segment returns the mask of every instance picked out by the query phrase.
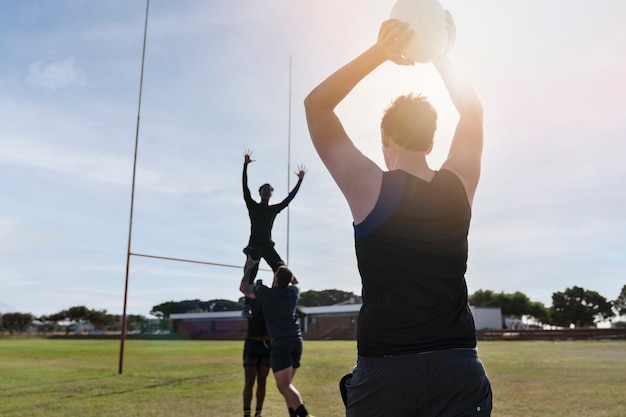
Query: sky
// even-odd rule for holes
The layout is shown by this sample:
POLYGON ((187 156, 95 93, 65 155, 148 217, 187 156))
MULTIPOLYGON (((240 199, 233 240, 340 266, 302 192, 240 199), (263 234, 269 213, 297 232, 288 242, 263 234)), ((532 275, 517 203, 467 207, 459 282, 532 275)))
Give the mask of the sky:
MULTIPOLYGON (((302 290, 338 289, 360 294, 351 216, 344 199, 313 149, 304 118, 303 99, 319 82, 374 43, 381 23, 389 16, 394 0, 228 0, 150 1, 141 102, 139 98, 146 1, 6 0, 0 6, 0 311, 48 315, 77 305, 121 315, 127 294, 127 313, 149 316, 152 307, 168 301, 226 299, 236 301, 250 225, 242 195, 241 174, 244 152, 250 148, 254 161, 248 171, 253 197, 261 184, 268 182, 275 188, 273 202, 280 202, 297 181, 297 166, 306 165, 307 172, 297 197, 277 218, 273 232, 276 248, 297 276, 302 290), (133 162, 137 148, 135 185, 133 193, 133 162), (139 255, 181 259, 197 262, 173 261, 139 255)), ((552 294, 576 285, 614 300, 626 282, 626 36, 624 0, 527 0, 440 0, 456 19, 457 43, 449 57, 463 69, 482 100, 485 112, 485 143, 481 181, 475 198, 469 238, 468 291, 522 292, 549 307, 552 294)), ((379 131, 381 113, 395 96, 411 91, 425 93, 439 112, 439 125, 429 162, 436 170, 445 158, 457 117, 442 83, 431 64, 402 67, 386 62, 360 83, 336 110, 354 143, 383 168, 379 131)), ((266 269, 258 277, 272 276, 266 269)))

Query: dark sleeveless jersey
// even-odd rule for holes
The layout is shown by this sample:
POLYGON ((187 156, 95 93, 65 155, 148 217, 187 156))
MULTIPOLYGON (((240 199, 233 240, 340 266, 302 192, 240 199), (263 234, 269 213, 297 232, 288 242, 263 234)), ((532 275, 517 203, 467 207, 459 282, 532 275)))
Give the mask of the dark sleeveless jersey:
POLYGON ((468 250, 467 238, 471 215, 471 210, 463 185, 455 174, 446 170, 436 171, 430 183, 400 170, 384 172, 379 198, 373 210, 364 221, 354 227, 356 252, 363 290, 363 305, 359 314, 357 339, 359 356, 402 355, 442 349, 476 347, 476 339, 474 322, 468 304, 465 276, 468 250))

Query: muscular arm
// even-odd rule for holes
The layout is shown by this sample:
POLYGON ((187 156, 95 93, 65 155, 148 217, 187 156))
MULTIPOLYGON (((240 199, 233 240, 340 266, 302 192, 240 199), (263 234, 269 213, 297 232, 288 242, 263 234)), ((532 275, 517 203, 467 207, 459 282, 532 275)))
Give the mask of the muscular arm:
POLYGON ((459 113, 459 118, 447 158, 441 167, 456 172, 464 185, 471 206, 478 183, 480 175, 482 151, 483 147, 483 109, 479 98, 469 83, 459 74, 457 69, 447 57, 441 57, 433 62, 443 81, 448 91, 453 104, 459 113))
POLYGON ((335 108, 360 81, 380 65, 388 60, 401 64, 413 63, 404 59, 399 52, 401 47, 410 37, 407 26, 395 20, 387 20, 381 27, 377 43, 331 75, 314 89, 306 98, 304 103, 310 136, 317 152, 348 202, 355 223, 360 223, 375 206, 382 180, 382 171, 377 165, 358 150, 348 136, 341 122, 335 112, 335 108))

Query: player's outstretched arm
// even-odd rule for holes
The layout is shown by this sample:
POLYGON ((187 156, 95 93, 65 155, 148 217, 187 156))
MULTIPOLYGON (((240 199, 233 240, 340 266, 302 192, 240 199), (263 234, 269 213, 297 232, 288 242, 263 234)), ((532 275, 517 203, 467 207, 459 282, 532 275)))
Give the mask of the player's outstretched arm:
POLYGON ((251 162, 255 161, 251 159, 252 151, 247 149, 244 153, 244 161, 242 173, 242 183, 244 199, 247 202, 252 200, 251 194, 248 185, 247 167, 251 162))
POLYGON ((355 223, 361 222, 373 208, 377 198, 382 180, 382 171, 377 165, 358 150, 348 136, 340 120, 335 112, 335 108, 360 81, 380 65, 389 60, 401 65, 412 65, 413 61, 404 58, 400 51, 413 35, 407 24, 394 19, 389 19, 382 23, 376 43, 360 55, 333 73, 310 92, 304 102, 308 127, 312 141, 318 154, 347 200, 355 223))
POLYGON ((298 181, 292 190, 291 190, 286 198, 275 206, 281 211, 288 206, 290 202, 294 199, 300 188, 304 177, 306 172, 306 168, 304 165, 300 165, 298 168, 299 171, 295 173, 298 177, 298 181))
POLYGON ((456 39, 456 27, 451 15, 447 12, 449 37, 450 41, 445 53, 432 62, 439 73, 448 91, 450 98, 458 113, 459 118, 447 158, 442 167, 456 173, 464 184, 468 198, 471 205, 479 181, 483 143, 483 109, 480 99, 469 82, 465 77, 447 56, 447 52, 451 49, 456 39))

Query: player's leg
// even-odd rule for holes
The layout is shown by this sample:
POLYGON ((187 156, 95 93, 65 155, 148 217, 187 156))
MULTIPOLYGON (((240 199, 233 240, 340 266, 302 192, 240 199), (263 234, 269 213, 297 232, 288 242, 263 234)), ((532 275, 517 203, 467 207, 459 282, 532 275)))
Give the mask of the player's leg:
POLYGON ((259 264, 260 259, 263 257, 263 251, 259 248, 254 246, 248 245, 243 251, 246 255, 246 261, 244 265, 244 276, 246 276, 250 284, 253 284, 258 272, 259 264))
POLYGON ((258 361, 257 370, 257 379, 256 402, 255 417, 262 417, 262 412, 266 391, 266 385, 267 379, 270 369, 270 341, 258 341, 256 344, 257 349, 256 353, 258 361))
POLYGON ((243 394, 243 408, 245 417, 251 417, 251 407, 253 395, 253 389, 255 380, 257 377, 257 368, 254 366, 245 366, 244 369, 245 376, 245 380, 243 394))
POLYGON ((244 417, 251 417, 251 406, 253 395, 254 384, 258 374, 257 363, 252 351, 251 340, 245 339, 243 356, 244 376, 243 403, 244 417))
POLYGON ((292 382, 296 370, 300 365, 300 359, 302 351, 302 340, 298 338, 285 338, 273 342, 271 352, 271 363, 278 390, 284 398, 291 416, 304 417, 309 416, 308 412, 303 402, 301 395, 292 382))
MULTIPOLYGON (((244 278, 248 283, 253 284, 256 276, 258 272, 259 264, 261 257, 261 251, 257 248, 253 246, 249 245, 242 251, 246 254, 246 262, 244 265, 244 278)), ((244 318, 249 318, 252 313, 252 308, 250 299, 246 297, 244 300, 244 308, 242 314, 244 318)))
POLYGON ((255 417, 262 417, 262 410, 266 393, 266 385, 267 379, 270 369, 269 364, 260 363, 257 368, 257 379, 256 402, 255 417))
POLYGON ((293 369, 290 365, 289 367, 274 372, 274 376, 276 381, 277 387, 279 391, 284 398, 287 406, 292 410, 296 410, 302 403, 301 395, 292 383, 293 373, 293 369))
POLYGON ((270 267, 274 273, 281 266, 285 265, 285 263, 280 256, 276 251, 273 246, 268 246, 263 248, 263 257, 270 267))
MULTIPOLYGON (((297 370, 301 365, 301 360, 303 348, 303 342, 301 338, 294 339, 291 355, 292 367, 292 371, 291 380, 293 386, 293 380, 295 376, 297 370)), ((307 408, 304 406, 304 402, 301 398, 302 403, 299 407, 295 409, 296 416, 301 417, 313 417, 308 414, 307 408)))

